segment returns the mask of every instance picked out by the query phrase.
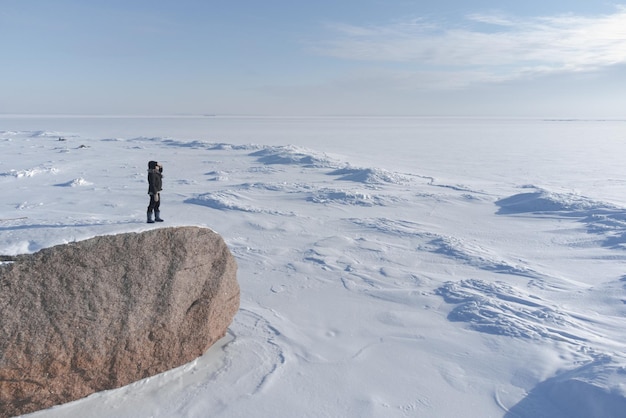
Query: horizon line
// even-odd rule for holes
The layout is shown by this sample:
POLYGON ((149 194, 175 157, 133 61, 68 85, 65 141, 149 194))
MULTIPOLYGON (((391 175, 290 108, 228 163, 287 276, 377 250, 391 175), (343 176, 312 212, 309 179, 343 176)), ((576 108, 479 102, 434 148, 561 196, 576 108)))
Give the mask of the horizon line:
POLYGON ((311 119, 318 118, 394 118, 439 119, 504 119, 537 120, 567 122, 572 121, 626 121, 626 118, 614 117, 586 117, 552 116, 486 115, 438 115, 416 114, 310 114, 294 115, 274 114, 224 113, 226 114, 210 113, 137 114, 111 113, 76 114, 72 113, 0 113, 0 118, 130 118, 145 119, 156 118, 188 118, 192 119, 203 118, 263 118, 290 119, 307 118, 311 119))

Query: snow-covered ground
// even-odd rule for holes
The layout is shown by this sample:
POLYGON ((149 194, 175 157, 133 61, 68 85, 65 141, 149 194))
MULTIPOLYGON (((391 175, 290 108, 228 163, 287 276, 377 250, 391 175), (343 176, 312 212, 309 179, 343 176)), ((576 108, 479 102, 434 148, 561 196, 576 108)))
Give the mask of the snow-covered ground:
POLYGON ((204 225, 222 234, 238 262, 242 304, 227 336, 195 362, 119 389, 95 394, 85 399, 36 413, 32 417, 413 417, 626 417, 626 163, 626 121, 591 121, 424 118, 264 118, 208 117, 132 118, 18 117, 4 116, 0 118, 0 254, 16 254, 99 235, 179 225, 204 225), (164 163, 163 225, 145 224, 147 162, 152 159, 164 163))

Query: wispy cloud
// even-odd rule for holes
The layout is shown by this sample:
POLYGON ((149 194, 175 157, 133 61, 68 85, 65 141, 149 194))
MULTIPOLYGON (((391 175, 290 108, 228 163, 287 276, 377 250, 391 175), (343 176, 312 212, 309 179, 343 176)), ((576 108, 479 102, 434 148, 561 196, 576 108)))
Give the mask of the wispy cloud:
POLYGON ((475 83, 498 82, 554 74, 593 71, 617 64, 626 63, 626 7, 618 7, 613 14, 595 16, 563 15, 526 18, 491 14, 469 14, 463 22, 454 26, 444 25, 437 22, 420 19, 382 26, 359 26, 343 24, 332 25, 334 38, 317 45, 317 51, 325 55, 348 60, 369 62, 380 67, 393 68, 393 72, 407 78, 421 79, 420 74, 428 76, 423 79, 433 80, 439 78, 435 74, 440 74, 438 87, 456 88, 475 83))

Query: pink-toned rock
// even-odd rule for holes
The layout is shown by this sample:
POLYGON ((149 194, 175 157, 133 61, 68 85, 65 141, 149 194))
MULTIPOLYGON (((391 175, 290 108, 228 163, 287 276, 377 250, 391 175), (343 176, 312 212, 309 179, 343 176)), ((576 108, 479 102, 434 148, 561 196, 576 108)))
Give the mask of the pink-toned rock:
POLYGON ((177 367, 198 357, 224 335, 239 307, 239 286, 236 279, 236 262, 221 237, 209 229, 195 227, 157 228, 147 232, 102 236, 79 242, 48 248, 33 254, 14 257, 14 261, 0 266, 0 418, 27 413, 84 397, 92 393, 125 385, 137 380, 177 367))

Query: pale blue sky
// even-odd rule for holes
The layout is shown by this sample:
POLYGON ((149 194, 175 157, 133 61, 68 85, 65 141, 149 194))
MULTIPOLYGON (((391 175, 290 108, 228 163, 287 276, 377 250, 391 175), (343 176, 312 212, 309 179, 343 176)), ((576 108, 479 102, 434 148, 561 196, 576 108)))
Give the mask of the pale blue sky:
POLYGON ((452 115, 626 118, 626 3, 591 0, 499 0, 439 0, 430 2, 405 0, 213 0, 113 0, 94 2, 79 0, 0 0, 0 113, 131 114, 386 115, 452 115))

